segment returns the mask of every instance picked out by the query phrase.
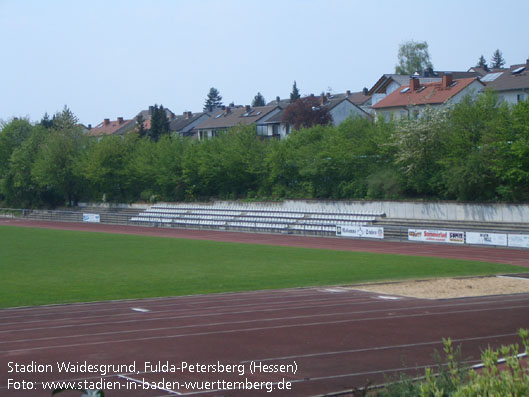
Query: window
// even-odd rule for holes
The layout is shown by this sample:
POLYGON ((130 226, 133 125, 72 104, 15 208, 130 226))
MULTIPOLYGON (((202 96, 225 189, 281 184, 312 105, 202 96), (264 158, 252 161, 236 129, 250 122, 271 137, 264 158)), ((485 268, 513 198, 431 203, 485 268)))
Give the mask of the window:
POLYGON ((524 101, 525 97, 524 99, 524 94, 517 94, 517 103, 518 103, 522 101, 524 101))
POLYGON ((257 125, 256 127, 256 131, 257 135, 262 136, 267 136, 268 134, 268 129, 266 125, 257 125))

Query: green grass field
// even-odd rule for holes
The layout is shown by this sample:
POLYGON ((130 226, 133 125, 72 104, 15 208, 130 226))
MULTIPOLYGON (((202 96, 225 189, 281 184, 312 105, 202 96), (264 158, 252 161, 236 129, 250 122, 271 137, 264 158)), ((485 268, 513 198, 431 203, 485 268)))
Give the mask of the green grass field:
POLYGON ((310 249, 201 241, 166 238, 0 226, 0 307, 9 307, 131 298, 152 297, 306 286, 326 285, 400 279, 493 274, 525 271, 527 269, 514 266, 461 260, 310 249))

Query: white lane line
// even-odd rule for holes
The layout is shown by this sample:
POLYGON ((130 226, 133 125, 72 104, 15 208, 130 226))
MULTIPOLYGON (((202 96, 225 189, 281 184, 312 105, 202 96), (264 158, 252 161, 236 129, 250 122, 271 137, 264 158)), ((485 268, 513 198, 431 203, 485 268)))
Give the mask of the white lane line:
MULTIPOLYGON (((34 316, 43 315, 54 315, 64 313, 79 313, 79 309, 86 307, 87 311, 92 312, 114 310, 122 305, 128 305, 136 303, 141 304, 160 304, 155 306, 166 307, 169 305, 181 306, 182 305, 199 305, 219 302, 219 297, 228 304, 241 301, 246 302, 250 299, 255 300, 277 300, 281 302, 286 298, 303 299, 307 297, 321 296, 321 291, 313 287, 294 290, 292 292, 305 291, 308 293, 284 293, 283 290, 268 290, 256 291, 259 295, 266 294, 266 296, 252 296, 253 293, 235 292, 230 292, 214 294, 196 295, 188 295, 172 297, 147 298, 139 299, 130 299, 103 301, 57 304, 17 308, 8 308, 0 309, 0 319, 10 317, 3 317, 2 314, 12 312, 21 312, 20 316, 29 316, 25 311, 42 311, 46 309, 47 313, 41 313, 29 314, 34 316), (94 308, 97 306, 107 306, 114 305, 113 309, 104 308, 100 309, 94 308), (76 310, 64 311, 65 308, 74 308, 76 310), (58 309, 59 313, 49 311, 54 309, 58 309), (240 298, 232 299, 227 298, 240 296, 240 298), (249 297, 241 297, 245 295, 252 295, 249 297), (175 302, 162 302, 167 300, 175 302), (194 298, 206 298, 202 300, 194 298)), ((351 290, 353 293, 358 291, 351 290)))
POLYGON ((120 378, 140 384, 143 386, 148 385, 148 389, 154 389, 159 390, 175 395, 182 395, 182 393, 177 392, 173 390, 164 388, 152 383, 148 382, 141 381, 131 377, 123 375, 117 375, 118 378, 120 378))
POLYGON ((497 276, 497 278, 502 278, 511 279, 522 280, 524 281, 529 282, 529 278, 518 277, 512 276, 497 276))
MULTIPOLYGON (((396 307, 389 307, 380 309, 362 310, 347 312, 347 314, 355 314, 378 313, 390 310, 393 312, 413 310, 433 309, 466 306, 472 306, 503 303, 510 303, 524 301, 528 300, 529 298, 521 297, 523 298, 513 298, 499 302, 495 300, 483 300, 472 302, 465 302, 457 301, 449 304, 445 303, 436 305, 432 304, 416 306, 396 307)), ((155 317, 142 318, 142 322, 164 320, 177 320, 191 318, 213 317, 231 315, 247 314, 248 313, 273 312, 278 310, 282 310, 286 311, 313 308, 326 308, 342 306, 350 306, 353 304, 348 302, 338 304, 317 306, 313 305, 288 307, 283 309, 273 308, 268 309, 210 313, 202 314, 155 317)), ((4 330, 0 330, 0 333, 19 332, 29 332, 39 330, 48 330, 66 328, 84 328, 90 326, 113 325, 132 323, 139 321, 135 318, 130 320, 102 322, 85 323, 40 327, 4 330)), ((373 303, 373 300, 368 300, 364 302, 352 302, 356 305, 373 303)), ((312 314, 314 318, 320 314, 312 314)), ((209 325, 207 324, 198 324, 201 325, 209 325)), ((326 313, 329 315, 333 313, 326 313)))
POLYGON ((141 312, 143 313, 150 312, 150 310, 142 308, 131 308, 132 311, 141 312))
MULTIPOLYGON (((53 316, 53 321, 56 322, 62 320, 56 316, 73 313, 76 314, 83 314, 78 311, 67 311, 69 312, 49 313, 42 313, 38 314, 10 316, 0 318, 0 320, 15 318, 42 317, 43 316, 53 316)), ((267 305, 281 305, 291 303, 301 302, 305 303, 310 302, 321 302, 334 301, 337 299, 325 296, 319 299, 313 299, 281 300, 277 302, 267 302, 267 305)), ((226 309, 233 308, 234 306, 226 302, 225 304, 214 306, 195 308, 197 307, 189 307, 179 308, 182 306, 177 304, 173 305, 179 307, 178 311, 183 312, 188 311, 195 312, 198 310, 212 310, 226 308, 226 309)), ((101 315, 78 317, 62 318, 65 319, 72 319, 98 317, 125 315, 130 314, 119 314, 111 313, 107 315, 101 315)), ((122 307, 118 308, 113 308, 89 311, 89 313, 93 313, 120 310, 126 310, 128 307, 122 307)), ((339 298, 346 300, 353 301, 356 299, 360 301, 366 299, 366 295, 354 297, 352 300, 350 296, 343 295, 339 298)), ((263 302, 256 302, 254 303, 250 303, 235 305, 237 307, 263 306, 263 302)), ((49 321, 49 319, 30 320, 29 322, 49 321)), ((153 312, 166 312, 172 310, 153 310, 153 312)), ((171 307, 169 305, 164 305, 163 308, 171 307)), ((216 303, 225 302, 217 300, 216 303)), ((319 294, 315 296, 322 296, 319 294)))
MULTIPOLYGON (((337 355, 375 351, 407 348, 432 345, 440 345, 443 343, 440 339, 435 341, 420 342, 409 344, 394 345, 356 349, 337 351, 322 352, 316 353, 285 356, 270 358, 264 358, 240 361, 241 364, 249 363, 253 361, 257 362, 278 361, 295 359, 316 357, 337 355)), ((484 340, 492 338, 501 338, 515 336, 519 333, 509 333, 507 334, 490 335, 484 336, 452 339, 452 342, 460 342, 480 340, 484 340)))
MULTIPOLYGON (((226 326, 240 324, 248 324, 253 323, 296 320, 305 319, 312 319, 325 317, 340 316, 356 314, 365 314, 365 313, 354 311, 314 314, 280 317, 249 319, 234 321, 229 321, 200 324, 193 324, 161 327, 141 329, 130 329, 95 333, 79 334, 75 334, 37 338, 0 341, 0 345, 7 344, 30 342, 39 341, 45 341, 91 337, 124 334, 139 333, 196 328, 211 327, 226 326)), ((385 316, 383 317, 378 317, 378 319, 399 318, 403 316, 385 316)), ((390 308, 381 311, 391 311, 392 313, 398 311, 390 308)), ((362 321, 365 319, 360 318, 348 320, 362 321)), ((404 311, 408 308, 401 308, 400 311, 404 311)), ((491 307, 483 310, 493 310, 491 307)), ((373 313, 370 310, 367 314, 373 313)), ((413 315, 403 315, 406 316, 415 316, 413 315)), ((442 312, 436 314, 442 314, 442 312)), ((415 315, 421 315, 419 313, 415 315)))
POLYGON ((250 332, 292 328, 308 327, 326 325, 352 323, 356 322, 395 319, 406 318, 439 316, 455 314, 471 313, 515 309, 527 309, 526 305, 520 306, 513 306, 497 308, 487 308, 475 310, 467 310, 451 311, 439 313, 424 313, 409 315, 386 317, 375 317, 359 319, 351 319, 330 321, 316 322, 297 324, 281 325, 266 327, 257 327, 240 329, 208 331, 185 334, 164 335, 126 339, 88 342, 61 345, 41 346, 29 348, 16 349, 0 351, 1 354, 8 354, 20 352, 25 352, 50 349, 69 348, 82 346, 112 344, 147 341, 201 336, 231 334, 243 332, 250 332))
POLYGON ((400 300, 403 298, 392 296, 378 295, 377 298, 387 300, 400 300))

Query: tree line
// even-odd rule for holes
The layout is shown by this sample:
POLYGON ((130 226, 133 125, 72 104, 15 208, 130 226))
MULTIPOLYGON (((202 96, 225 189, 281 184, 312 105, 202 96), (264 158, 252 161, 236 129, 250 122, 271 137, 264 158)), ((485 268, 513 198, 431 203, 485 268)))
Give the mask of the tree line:
POLYGON ((125 137, 109 136, 99 140, 85 136, 77 125, 77 119, 67 107, 53 117, 53 123, 44 122, 33 124, 24 119, 15 119, 1 124, 0 137, 0 202, 5 207, 54 207, 75 204, 80 201, 109 202, 199 201, 213 199, 435 199, 494 202, 498 201, 525 202, 529 201, 529 100, 513 106, 499 104, 494 94, 488 93, 475 99, 467 98, 452 108, 442 110, 428 109, 419 120, 366 120, 361 118, 349 119, 337 126, 321 125, 295 130, 285 141, 267 140, 257 137, 253 126, 237 127, 212 140, 196 141, 166 134, 156 140, 133 131, 125 137))

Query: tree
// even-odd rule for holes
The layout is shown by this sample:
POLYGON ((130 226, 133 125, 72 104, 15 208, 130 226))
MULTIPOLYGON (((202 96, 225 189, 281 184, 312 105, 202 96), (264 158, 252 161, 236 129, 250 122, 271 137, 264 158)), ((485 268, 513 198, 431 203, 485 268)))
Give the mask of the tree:
POLYGON ((320 105, 320 101, 319 98, 313 97, 305 97, 305 98, 297 100, 289 105, 285 110, 281 119, 281 123, 293 125, 296 130, 302 128, 300 127, 308 128, 314 125, 326 125, 332 123, 332 117, 326 107, 320 105))
POLYGON ((265 99, 259 91, 256 96, 254 98, 252 102, 252 107, 263 106, 265 106, 266 102, 265 99))
POLYGON ((395 163, 406 177, 408 190, 412 194, 422 196, 435 196, 439 182, 439 158, 442 158, 442 146, 445 132, 450 119, 449 110, 445 109, 426 108, 419 119, 401 119, 389 143, 396 149, 395 158, 395 163))
POLYGON ((290 95, 290 102, 293 102, 300 98, 300 94, 298 89, 297 86, 296 81, 294 81, 292 91, 290 95))
POLYGON ((503 57, 502 53, 498 48, 493 54, 492 58, 491 59, 491 66, 489 66, 493 69, 498 68, 503 68, 504 64, 505 66, 505 61, 503 57))
POLYGON ((220 96, 219 92, 216 88, 212 87, 211 87, 204 105, 204 112, 208 111, 210 112, 219 107, 222 106, 222 96, 220 96))
POLYGON ((398 56, 398 64, 395 69, 395 73, 405 75, 411 75, 417 72, 421 73, 428 68, 433 68, 430 58, 427 42, 417 42, 412 40, 401 44, 399 47, 398 56))
POLYGON ((476 66, 477 67, 483 68, 486 71, 490 70, 489 69, 486 61, 483 55, 481 55, 476 66))
POLYGON ((53 119, 50 119, 50 118, 47 112, 46 112, 41 120, 39 124, 45 128, 48 129, 53 127, 53 119))
POLYGON ((147 135, 147 131, 145 129, 145 124, 144 126, 145 120, 142 114, 141 113, 136 116, 136 128, 141 139, 147 135))
POLYGON ((85 145, 85 138, 82 133, 80 128, 74 127, 75 128, 55 129, 45 138, 35 159, 31 173, 33 181, 41 188, 53 192, 65 202, 69 205, 74 205, 78 201, 81 188, 81 183, 78 172, 77 163, 80 158, 85 145))
POLYGON ((62 112, 57 112, 54 116, 52 122, 53 128, 60 130, 71 129, 77 126, 79 120, 69 108, 65 104, 62 112))
POLYGON ((151 119, 151 126, 149 134, 152 140, 158 141, 162 135, 169 133, 169 121, 167 117, 166 111, 162 105, 159 106, 155 105, 152 112, 151 119))

